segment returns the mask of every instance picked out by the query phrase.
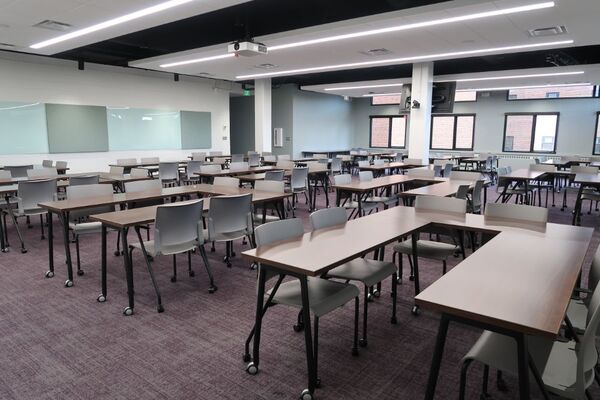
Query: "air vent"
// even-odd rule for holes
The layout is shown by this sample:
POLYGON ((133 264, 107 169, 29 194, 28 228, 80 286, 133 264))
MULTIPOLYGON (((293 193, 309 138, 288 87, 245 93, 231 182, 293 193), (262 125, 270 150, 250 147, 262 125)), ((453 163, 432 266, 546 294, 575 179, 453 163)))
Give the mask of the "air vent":
POLYGON ((383 56, 388 55, 393 53, 389 50, 384 48, 375 48, 377 49, 373 49, 362 51, 360 51, 361 54, 369 56, 383 56))
POLYGON ((73 25, 52 20, 44 20, 32 26, 35 27, 56 31, 67 31, 71 29, 73 25))
POLYGON ((568 33, 566 27, 564 26, 552 26, 554 27, 539 28, 528 30, 528 34, 532 37, 542 37, 560 35, 568 33))
POLYGON ((0 42, 0 48, 12 48, 17 47, 13 44, 7 43, 4 43, 0 42))
POLYGON ((272 69, 277 67, 277 65, 269 63, 264 63, 262 64, 257 65, 253 66, 256 68, 263 69, 272 69))

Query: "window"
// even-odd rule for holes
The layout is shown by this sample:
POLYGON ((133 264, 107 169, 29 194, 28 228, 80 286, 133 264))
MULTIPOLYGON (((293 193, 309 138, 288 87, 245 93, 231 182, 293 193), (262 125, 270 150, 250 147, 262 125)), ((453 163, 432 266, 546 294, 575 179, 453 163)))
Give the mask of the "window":
POLYGON ((596 128, 594 137, 594 141, 593 154, 596 155, 600 155, 600 127, 599 123, 600 113, 599 111, 596 116, 596 128))
POLYGON ((455 102, 475 102, 477 99, 477 92, 474 90, 464 90, 459 91, 455 91, 455 102))
POLYGON ((558 127, 558 113, 533 113, 531 114, 506 114, 503 151, 508 152, 555 152, 556 148, 556 139, 558 127))
POLYGON ((430 148, 436 150, 473 150, 473 145, 474 128, 475 120, 475 115, 471 114, 467 115, 459 114, 454 115, 436 115, 432 116, 431 133, 431 141, 430 148))
POLYGON ((542 87, 534 88, 512 89, 508 90, 508 100, 520 100, 543 99, 572 98, 588 98, 595 97, 595 93, 596 91, 594 85, 577 85, 575 86, 564 86, 542 87))
POLYGON ((371 99, 371 105, 399 105, 401 101, 401 95, 399 94, 391 94, 389 95, 380 95, 372 96, 371 99))
POLYGON ((389 148, 391 147, 400 148, 405 148, 406 132, 406 116, 370 116, 370 148, 389 148))

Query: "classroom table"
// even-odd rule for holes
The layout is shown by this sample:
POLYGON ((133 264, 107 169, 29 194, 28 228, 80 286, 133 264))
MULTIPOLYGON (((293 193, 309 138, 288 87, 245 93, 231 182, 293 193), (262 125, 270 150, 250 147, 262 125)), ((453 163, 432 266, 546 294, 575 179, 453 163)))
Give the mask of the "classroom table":
POLYGON ((220 171, 195 172, 197 176, 203 177, 212 178, 220 176, 229 176, 246 175, 252 173, 257 173, 281 169, 273 166, 262 166, 258 167, 251 167, 236 169, 224 169, 220 171))
MULTIPOLYGON (((417 196, 424 195, 442 197, 454 196, 461 185, 469 185, 472 189, 476 181, 474 180, 446 179, 445 181, 405 191, 400 194, 403 196, 417 196)), ((488 180, 484 180, 484 184, 482 210, 487 202, 487 188, 492 183, 488 180)))
MULTIPOLYGON (((412 237, 416 296, 414 305, 443 313, 428 383, 426 398, 433 399, 448 324, 451 319, 476 323, 489 329, 513 332, 519 338, 520 360, 526 353, 526 334, 540 334, 556 338, 593 233, 592 229, 556 224, 533 225, 511 220, 492 219, 479 215, 446 213, 434 211, 418 211, 411 207, 394 207, 387 210, 350 221, 344 225, 306 233, 300 237, 242 252, 244 257, 261 264, 258 282, 253 351, 249 372, 258 371, 262 325, 266 276, 270 272, 299 279, 301 284, 308 374, 308 391, 313 394, 317 381, 314 362, 307 282, 307 277, 321 276, 331 269, 344 263, 409 235, 412 237), (436 225, 465 230, 473 230, 496 236, 421 293, 418 286, 418 261, 417 248, 418 232, 432 225, 436 225), (533 289, 536 300, 542 295, 545 301, 531 301, 533 289), (521 251, 526 242, 528 252, 521 251)), ((528 398, 528 381, 527 364, 520 363, 520 377, 521 398, 528 398)))
MULTIPOLYGON (((475 157, 463 158, 459 160, 459 164, 464 164, 466 170, 469 165, 473 168, 471 169, 479 170, 483 170, 487 161, 489 157, 493 157, 490 155, 481 155, 475 157)), ((498 158, 496 158, 496 168, 498 165, 498 158)))
MULTIPOLYGON (((154 222, 157 206, 151 206, 91 215, 90 220, 102 222, 102 246, 101 255, 102 291, 97 300, 102 303, 107 300, 106 253, 106 239, 108 228, 112 228, 121 232, 120 236, 123 250, 123 261, 126 274, 128 301, 128 306, 124 308, 123 314, 128 316, 134 314, 134 288, 132 262, 127 251, 128 247, 127 233, 130 228, 154 222)), ((283 201, 291 194, 260 191, 250 189, 204 184, 197 184, 178 188, 188 188, 184 193, 217 196, 238 195, 252 193, 252 203, 256 205, 270 203, 274 204, 279 212, 277 205, 281 205, 280 217, 285 219, 285 208, 283 201)), ((204 210, 208 210, 210 198, 204 200, 204 210)), ((266 205, 263 209, 263 224, 266 219, 266 205)), ((136 228, 138 237, 142 239, 136 228)))
POLYGON ((311 157, 315 154, 327 154, 328 159, 329 158, 333 158, 337 156, 338 155, 346 155, 350 154, 350 150, 323 150, 321 151, 302 151, 302 157, 311 157))
POLYGON ((387 163, 376 165, 374 164, 366 166, 358 167, 362 171, 372 171, 375 177, 385 174, 385 170, 390 170, 390 174, 394 174, 394 171, 409 169, 425 166, 421 163, 415 164, 414 163, 394 162, 387 163))
POLYGON ((573 183, 579 184, 579 188, 576 199, 575 207, 574 207, 572 223, 574 225, 580 225, 581 221, 582 198, 583 192, 585 188, 590 188, 596 190, 600 189, 600 174, 577 173, 572 180, 573 183))
POLYGON ((568 159, 563 160, 561 159, 548 159, 544 161, 543 160, 542 164, 547 165, 552 165, 557 167, 557 169, 562 170, 569 168, 574 165, 587 164, 589 164, 589 162, 580 160, 568 159))
POLYGON ((115 164, 109 164, 109 167, 123 167, 125 173, 129 173, 132 168, 138 168, 147 169, 150 176, 154 172, 158 171, 159 167, 159 163, 178 163, 178 168, 187 168, 188 160, 183 160, 177 161, 167 161, 139 163, 115 164))
MULTIPOLYGON (((45 168, 47 167, 44 167, 40 164, 23 164, 21 165, 12 165, 0 166, 0 169, 4 169, 7 167, 22 167, 29 166, 33 165, 35 169, 40 169, 45 168)), ((50 167, 56 169, 58 174, 65 174, 65 172, 71 169, 67 167, 58 168, 54 167, 50 167)))
POLYGON ((509 189, 510 183, 514 182, 514 185, 512 189, 514 189, 522 183, 524 187, 525 195, 524 203, 528 204, 527 194, 529 189, 529 182, 535 180, 545 174, 547 173, 543 171, 534 171, 529 169, 521 168, 523 169, 518 169, 506 174, 499 176, 498 179, 504 179, 507 181, 500 196, 502 200, 502 203, 506 203, 510 197, 506 195, 507 190, 509 189))

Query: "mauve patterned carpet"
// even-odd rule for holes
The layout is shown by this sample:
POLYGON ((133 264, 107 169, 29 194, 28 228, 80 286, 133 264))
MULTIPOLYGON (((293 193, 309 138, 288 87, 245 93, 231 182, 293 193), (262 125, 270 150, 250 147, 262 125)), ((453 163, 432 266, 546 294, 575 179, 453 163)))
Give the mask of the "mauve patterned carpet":
MULTIPOLYGON (((260 374, 253 376, 246 374, 242 358, 244 341, 254 321, 256 275, 238 255, 229 270, 222 262, 223 246, 209 256, 219 290, 214 294, 207 294, 208 281, 199 256, 194 257, 195 278, 187 277, 185 256, 180 257, 178 282, 170 283, 171 258, 165 257, 156 260, 154 266, 166 309, 162 315, 156 312, 154 291, 139 251, 134 256, 136 299, 135 315, 127 318, 120 313, 127 302, 122 258, 112 256, 116 234, 109 235, 108 302, 101 304, 95 300, 100 290, 100 237, 82 238, 81 252, 85 276, 75 276, 75 286, 68 289, 63 286, 66 274, 61 236, 55 236, 56 276, 52 279, 43 278, 47 267, 47 242, 39 239, 39 219, 33 218, 33 230, 22 225, 29 253, 20 255, 15 229, 10 222, 8 234, 13 247, 9 253, 0 254, 0 399, 295 399, 307 385, 304 336, 291 330, 298 312, 285 307, 274 307, 266 314, 262 337, 260 374)), ((388 323, 391 312, 390 282, 384 282, 384 294, 369 305, 370 336, 368 349, 360 349, 360 357, 351 356, 353 306, 346 306, 323 318, 320 331, 319 375, 323 385, 315 394, 320 399, 423 399, 439 318, 425 311, 418 318, 411 315, 413 287, 407 279, 405 267, 405 283, 399 287, 398 325, 388 323)), ((475 341, 480 331, 451 324, 437 391, 437 399, 457 398, 461 358, 475 341)), ((421 260, 422 288, 441 276, 441 263, 421 260)), ((474 365, 470 371, 468 398, 478 399, 483 368, 474 365)), ((510 391, 502 393, 495 389, 495 379, 492 373, 490 391, 495 399, 517 398, 516 379, 506 376, 510 391)), ((570 223, 570 212, 552 208, 551 222, 570 223)), ((585 226, 598 226, 598 214, 582 217, 585 226)), ((306 206, 301 202, 297 214, 303 218, 308 229, 306 206)), ((598 228, 588 255, 589 260, 600 239, 598 228)), ((600 398, 600 391, 595 383, 591 392, 600 398)), ((537 387, 532 383, 533 397, 540 397, 537 387)), ((243 250, 241 243, 235 243, 236 252, 243 250)), ((321 193, 318 204, 323 205, 325 196, 321 193)), ((455 265, 460 259, 451 259, 450 264, 455 265)), ((490 190, 490 202, 496 198, 490 190)), ((390 248, 385 256, 392 257, 390 248)))

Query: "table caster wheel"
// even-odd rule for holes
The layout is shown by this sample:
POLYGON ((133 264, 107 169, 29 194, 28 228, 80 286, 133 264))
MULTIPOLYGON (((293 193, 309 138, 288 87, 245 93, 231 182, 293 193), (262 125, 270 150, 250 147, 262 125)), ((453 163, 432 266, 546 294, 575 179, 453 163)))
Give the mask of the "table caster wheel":
POLYGON ((120 251, 115 251, 114 254, 114 256, 118 256, 122 255, 122 252, 120 251))
POLYGON ((368 343, 366 339, 361 338, 360 340, 359 338, 359 345, 362 347, 367 347, 368 343))
POLYGON ((380 291, 376 289, 375 291, 374 289, 373 295, 375 298, 379 298, 381 296, 381 292, 380 291))
POLYGON ((164 306, 161 304, 160 303, 157 307, 157 312, 159 313, 163 313, 164 311, 164 306))
POLYGON ((409 280, 411 281, 415 281, 413 280, 415 279, 413 275, 411 275, 410 277, 409 275, 409 280))
POLYGON ((367 300, 368 302, 372 302, 374 299, 374 295, 371 293, 370 292, 367 296, 367 300))
POLYGON ((21 249, 21 253, 23 254, 27 253, 28 250, 26 249, 21 249))
POLYGON ((300 332, 304 329, 304 325, 302 324, 297 324, 293 325, 293 330, 296 332, 300 332))
POLYGON ((358 348, 354 347, 352 349, 351 355, 352 353, 352 356, 356 356, 355 357, 359 355, 359 353, 358 348))
POLYGON ((123 312, 123 313, 125 316, 129 316, 133 315, 134 311, 133 308, 129 307, 126 307, 123 312))
POLYGON ((244 362, 249 363, 252 359, 250 355, 251 354, 244 354, 243 359, 244 362))
POLYGON ((51 278, 54 277, 54 272, 52 271, 48 271, 45 273, 45 277, 47 278, 51 278))
POLYGON ((301 394, 300 399, 303 400, 314 400, 312 393, 310 393, 309 389, 304 389, 301 394))
POLYGON ((397 324, 397 319, 396 317, 392 317, 391 320, 391 324, 397 324))
POLYGON ((418 306, 416 305, 412 308, 411 312, 413 315, 418 316, 420 314, 420 310, 418 306))
POLYGON ((101 294, 97 297, 97 301, 101 303, 105 302, 107 297, 102 294, 101 294))
POLYGON ((250 375, 256 375, 258 372, 258 367, 252 362, 251 362, 247 365, 246 370, 246 372, 250 375))
POLYGON ((84 271, 82 270, 78 270, 77 273, 78 276, 82 276, 84 275, 84 271))
POLYGON ((2 249, 1 250, 2 253, 7 253, 9 250, 9 248, 4 248, 2 249))
POLYGON ((191 270, 193 271, 189 271, 189 276, 191 277, 195 277, 195 271, 191 270))
POLYGON ((217 287, 213 285, 214 286, 209 287, 208 292, 210 293, 208 294, 212 294, 216 292, 218 288, 217 287))
POLYGON ((256 270, 258 266, 258 264, 254 262, 250 265, 250 270, 256 270))
POLYGON ((73 286, 73 281, 69 280, 66 280, 64 285, 68 288, 73 286))
POLYGON ((171 282, 176 282, 177 280, 178 279, 174 276, 173 276, 170 278, 171 282))

